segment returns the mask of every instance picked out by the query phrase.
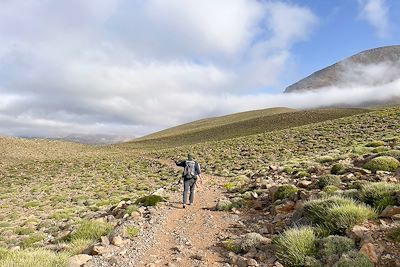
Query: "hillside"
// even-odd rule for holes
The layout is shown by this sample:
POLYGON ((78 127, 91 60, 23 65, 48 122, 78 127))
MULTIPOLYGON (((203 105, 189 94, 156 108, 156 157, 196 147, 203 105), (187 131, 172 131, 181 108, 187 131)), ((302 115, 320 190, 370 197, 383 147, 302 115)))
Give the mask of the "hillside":
POLYGON ((133 141, 122 145, 123 146, 128 144, 134 147, 141 148, 162 148, 179 146, 209 141, 214 141, 256 134, 266 132, 294 127, 317 122, 344 117, 366 112, 368 110, 358 109, 326 109, 299 111, 288 109, 278 108, 280 109, 269 109, 236 114, 228 116, 221 117, 202 120, 165 130, 133 141))
POLYGON ((287 87, 285 93, 299 92, 303 91, 319 89, 325 87, 334 87, 345 88, 351 86, 374 86, 386 84, 394 81, 400 78, 400 72, 399 68, 400 64, 400 46, 391 46, 381 47, 364 51, 338 62, 321 70, 317 71, 305 78, 287 87))
POLYGON ((112 267, 116 262, 121 266, 211 266, 218 261, 232 265, 244 261, 249 266, 307 266, 303 260, 314 260, 316 266, 330 266, 329 261, 350 263, 341 266, 373 266, 371 260, 378 266, 396 266, 400 257, 399 237, 400 223, 389 215, 380 215, 386 207, 400 205, 396 196, 399 192, 397 170, 400 166, 400 129, 399 124, 400 110, 398 106, 371 111, 347 109, 296 111, 266 116, 262 120, 270 130, 250 135, 243 135, 247 122, 254 122, 255 118, 239 122, 241 137, 214 141, 210 135, 207 142, 191 143, 195 138, 191 137, 186 145, 168 137, 156 139, 159 145, 151 151, 138 149, 138 145, 130 143, 105 147, 94 147, 66 142, 4 138, 0 139, 3 163, 0 175, 0 266, 66 266, 66 262, 82 260, 89 266, 112 267), (175 168, 173 160, 181 159, 191 150, 203 168, 204 183, 199 189, 193 206, 181 209, 181 185, 175 185, 182 171, 175 168), (292 232, 303 245, 303 235, 311 236, 305 242, 313 248, 306 254, 296 250, 296 244, 289 238, 292 232), (347 232, 356 224, 372 237, 361 242, 347 232), (345 243, 345 249, 331 257, 321 244, 336 245, 339 241, 345 243), (376 257, 366 255, 364 250, 376 252, 376 257), (170 140, 167 145, 176 147, 166 148, 161 140, 170 140), (308 213, 300 213, 306 202, 308 213), (282 252, 294 250, 288 257, 282 252), (311 217, 314 210, 323 212, 311 217), (378 164, 383 159, 385 164, 378 164))

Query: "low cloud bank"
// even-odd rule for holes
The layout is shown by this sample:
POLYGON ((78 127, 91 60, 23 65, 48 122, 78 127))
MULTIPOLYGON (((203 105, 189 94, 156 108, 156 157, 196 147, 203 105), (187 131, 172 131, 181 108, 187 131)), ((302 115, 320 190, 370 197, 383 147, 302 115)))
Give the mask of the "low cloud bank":
MULTIPOLYGON (((128 136, 141 136, 164 128, 207 117, 216 116, 249 110, 260 109, 271 107, 286 107, 302 109, 336 106, 359 106, 365 103, 380 103, 390 101, 400 100, 400 80, 382 86, 370 87, 337 88, 331 87, 309 92, 284 94, 231 95, 227 94, 217 95, 198 94, 194 96, 190 94, 176 95, 157 100, 155 105, 151 105, 142 113, 130 112, 129 108, 124 110, 125 114, 122 117, 114 113, 113 108, 101 111, 97 114, 61 114, 48 114, 39 118, 39 114, 32 113, 19 116, 5 115, 0 115, 0 130, 2 134, 10 135, 25 136, 59 137, 74 133, 98 134, 103 133, 128 136), (150 120, 146 122, 138 117, 143 116, 150 120)), ((135 104, 127 102, 127 106, 135 104)))

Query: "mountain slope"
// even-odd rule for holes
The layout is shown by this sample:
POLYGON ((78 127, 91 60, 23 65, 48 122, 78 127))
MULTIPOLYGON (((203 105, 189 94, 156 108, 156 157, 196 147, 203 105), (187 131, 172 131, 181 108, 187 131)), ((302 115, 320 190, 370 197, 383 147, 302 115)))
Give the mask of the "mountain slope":
POLYGON ((400 78, 400 45, 376 48, 364 51, 336 63, 330 66, 318 71, 299 81, 287 87, 285 93, 313 90, 332 86, 341 88, 352 86, 375 86, 390 83, 400 78))
POLYGON ((245 114, 240 113, 218 118, 214 118, 202 120, 165 130, 161 132, 140 138, 126 144, 139 148, 152 148, 150 149, 173 147, 211 141, 215 141, 250 135, 277 130, 283 129, 344 117, 366 112, 368 110, 360 109, 323 109, 317 110, 299 111, 284 109, 287 112, 277 113, 274 112, 270 113, 266 110, 256 111, 245 114))

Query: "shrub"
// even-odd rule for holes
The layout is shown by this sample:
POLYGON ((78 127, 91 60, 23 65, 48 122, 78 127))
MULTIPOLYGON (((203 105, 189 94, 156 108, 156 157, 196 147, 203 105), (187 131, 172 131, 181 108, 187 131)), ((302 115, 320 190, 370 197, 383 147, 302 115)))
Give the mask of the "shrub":
POLYGON ((390 150, 388 151, 382 152, 377 155, 379 156, 387 156, 395 158, 400 161, 400 150, 390 150))
POLYGON ((240 253, 241 249, 239 243, 236 241, 232 239, 228 239, 224 241, 224 245, 227 250, 237 253, 240 253))
POLYGON ((28 250, 10 251, 4 250, 0 251, 0 266, 10 266, 27 267, 38 266, 59 267, 66 266, 68 258, 68 255, 64 253, 55 253, 47 250, 41 249, 36 249, 34 250, 30 249, 28 250))
POLYGON ((28 235, 33 233, 36 231, 32 228, 26 227, 19 227, 17 228, 16 228, 14 232, 19 235, 28 235))
POLYGON ((372 206, 380 212, 388 206, 391 205, 396 205, 397 201, 395 196, 397 192, 400 192, 400 184, 394 184, 383 182, 378 182, 376 183, 369 183, 365 184, 361 187, 360 194, 360 199, 365 203, 372 206))
POLYGON ((364 165, 364 169, 365 168, 374 172, 379 171, 390 171, 392 172, 397 170, 400 166, 400 162, 396 159, 392 157, 386 156, 380 156, 371 160, 364 165))
POLYGON ((277 191, 274 196, 275 199, 283 199, 290 198, 297 194, 298 190, 295 186, 287 184, 278 187, 277 191))
POLYGON ((330 162, 334 161, 334 158, 330 156, 323 156, 319 158, 318 159, 317 161, 322 164, 326 163, 330 163, 330 162))
POLYGON ((220 199, 217 204, 216 206, 216 210, 221 211, 230 211, 232 208, 232 202, 230 200, 226 199, 220 199))
POLYGON ((325 186, 323 190, 327 195, 332 195, 339 190, 341 190, 337 187, 332 185, 327 185, 329 186, 325 186))
POLYGON ((287 166, 281 171, 288 174, 292 174, 294 172, 294 168, 289 166, 287 166))
POLYGON ((70 238, 70 240, 84 239, 89 240, 96 240, 100 239, 101 236, 107 236, 113 228, 114 227, 110 224, 105 222, 99 221, 93 221, 85 220, 80 223, 80 224, 77 230, 70 238))
POLYGON ((341 236, 338 236, 332 235, 319 240, 317 243, 318 245, 318 253, 321 259, 325 262, 334 262, 338 260, 342 254, 346 253, 354 249, 355 249, 355 244, 353 240, 349 238, 341 236))
POLYGON ((296 171, 292 174, 295 174, 295 177, 299 178, 303 178, 311 176, 310 175, 307 171, 301 170, 300 171, 296 171))
POLYGON ((132 213, 136 212, 138 208, 136 205, 131 205, 126 209, 126 213, 130 215, 132 215, 132 213))
POLYGON ((304 204, 302 216, 310 223, 322 227, 330 234, 341 233, 356 224, 361 223, 368 219, 376 217, 376 213, 370 208, 363 204, 357 202, 351 199, 335 196, 327 198, 309 201, 304 204))
POLYGON ((252 248, 259 248, 264 238, 264 237, 257 233, 249 233, 245 235, 244 235, 240 242, 240 247, 241 251, 246 252, 247 252, 252 248))
POLYGON ((390 232, 388 236, 392 239, 398 243, 400 243, 400 226, 396 228, 391 232, 390 232))
POLYGON ((162 197, 157 195, 148 195, 150 196, 145 196, 138 199, 135 203, 136 204, 144 206, 154 206, 158 204, 159 202, 163 202, 166 200, 162 197))
POLYGON ((136 227, 132 226, 129 226, 125 228, 125 232, 127 236, 131 238, 134 237, 138 236, 140 233, 140 229, 136 227))
POLYGON ((343 232, 347 229, 353 227, 353 226, 364 222, 365 220, 375 218, 376 214, 374 210, 367 206, 362 204, 350 203, 344 205, 332 207, 329 211, 328 218, 329 221, 332 225, 335 230, 334 232, 343 232))
POLYGON ((352 152, 355 154, 363 156, 364 155, 371 153, 373 149, 368 147, 355 147, 352 152))
POLYGON ((341 184, 341 180, 338 176, 332 175, 327 175, 329 176, 324 176, 319 179, 318 181, 318 185, 321 189, 329 185, 339 187, 341 184))
POLYGON ((376 147, 385 146, 385 142, 384 141, 376 140, 371 142, 366 144, 366 147, 376 147))
POLYGON ((374 267, 374 265, 366 255, 360 253, 355 251, 352 251, 348 253, 343 255, 342 256, 339 261, 335 264, 335 267, 356 267, 354 266, 361 267, 374 267))
POLYGON ((316 238, 313 229, 309 227, 304 227, 302 228, 293 228, 286 231, 275 241, 277 248, 277 256, 281 262, 288 266, 305 266, 306 257, 310 256, 314 256, 316 252, 316 238))
POLYGON ((78 238, 69 243, 67 247, 67 251, 69 255, 74 255, 81 254, 92 245, 96 241, 89 239, 80 239, 78 238))
POLYGON ((331 169, 331 174, 338 175, 342 174, 344 173, 346 169, 345 165, 344 165, 340 163, 337 163, 333 165, 331 169))
POLYGON ((31 235, 27 238, 22 241, 21 245, 24 249, 25 248, 31 247, 35 245, 35 243, 39 242, 45 239, 46 236, 42 233, 38 233, 31 235))
POLYGON ((352 199, 357 200, 359 200, 359 191, 356 189, 350 189, 342 191, 338 192, 337 190, 336 194, 338 194, 343 197, 352 199))

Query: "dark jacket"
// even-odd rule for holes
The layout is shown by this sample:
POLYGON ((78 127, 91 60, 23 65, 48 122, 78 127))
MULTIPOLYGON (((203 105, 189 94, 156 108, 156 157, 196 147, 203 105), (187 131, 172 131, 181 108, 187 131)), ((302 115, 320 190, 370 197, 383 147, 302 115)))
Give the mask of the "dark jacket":
MULTIPOLYGON (((196 161, 195 162, 195 168, 196 176, 197 176, 201 174, 200 164, 196 161)), ((179 166, 185 168, 186 166, 186 164, 187 160, 182 161, 176 162, 175 162, 177 166, 179 166)), ((183 177, 183 174, 182 175, 183 177)))

